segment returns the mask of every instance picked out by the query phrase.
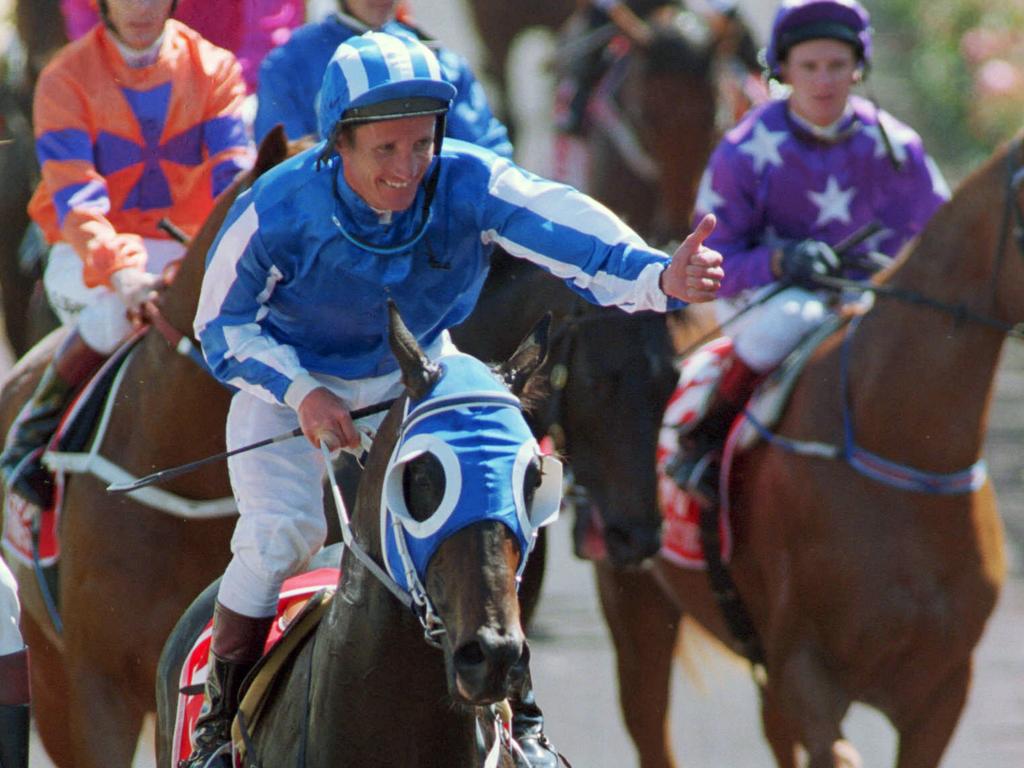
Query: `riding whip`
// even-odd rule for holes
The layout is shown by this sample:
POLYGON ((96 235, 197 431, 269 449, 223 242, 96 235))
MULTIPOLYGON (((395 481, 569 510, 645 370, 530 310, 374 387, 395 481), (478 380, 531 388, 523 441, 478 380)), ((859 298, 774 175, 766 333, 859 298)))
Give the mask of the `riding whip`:
MULTIPOLYGON (((186 474, 208 464, 226 459, 245 452, 288 440, 303 434, 300 426, 292 430, 245 446, 213 455, 182 465, 161 470, 130 482, 110 484, 106 490, 111 493, 125 493, 186 474)), ((351 411, 350 416, 353 421, 378 413, 390 407, 395 400, 389 400, 368 407, 351 411)))

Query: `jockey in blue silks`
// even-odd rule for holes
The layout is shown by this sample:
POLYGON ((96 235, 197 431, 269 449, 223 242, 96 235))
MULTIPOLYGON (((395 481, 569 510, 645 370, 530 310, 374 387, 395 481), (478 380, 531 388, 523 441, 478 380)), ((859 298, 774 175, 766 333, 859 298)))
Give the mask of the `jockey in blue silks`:
MULTIPOLYGON (((210 251, 194 327, 215 376, 238 388, 229 410, 226 440, 229 449, 300 426, 309 441, 288 441, 231 458, 229 471, 240 514, 232 542, 233 557, 221 582, 216 608, 205 712, 196 729, 197 766, 227 736, 241 679, 260 654, 283 580, 306 564, 326 538, 321 485, 325 469, 319 443, 356 449, 361 438, 348 412, 389 400, 403 391, 397 364, 388 347, 388 299, 395 301, 411 333, 431 359, 454 350, 447 331, 472 311, 488 271, 490 251, 497 244, 513 256, 533 261, 594 303, 619 306, 627 311, 666 310, 713 299, 721 280, 720 255, 701 245, 715 223, 709 216, 671 257, 648 246, 607 209, 572 188, 537 177, 490 150, 444 138, 444 118, 456 93, 430 48, 408 37, 370 32, 339 45, 326 71, 318 98, 320 143, 273 168, 235 201, 210 251)), ((558 758, 544 737, 539 709, 528 689, 521 701, 513 697, 513 734, 535 766, 556 766, 558 758)))
POLYGON ((462 56, 448 49, 438 46, 419 29, 395 17, 399 0, 339 0, 340 10, 320 21, 307 24, 294 31, 289 41, 270 52, 261 65, 259 78, 258 107, 254 125, 255 136, 259 141, 277 124, 283 124, 287 137, 295 139, 318 132, 315 99, 325 71, 338 45, 352 37, 373 30, 420 40, 431 46, 441 66, 442 77, 457 89, 447 116, 446 135, 486 147, 506 157, 512 158, 512 148, 506 127, 492 114, 485 92, 462 56))
POLYGON ((815 283, 816 275, 865 277, 855 258, 874 251, 891 257, 918 232, 950 194, 936 163, 928 156, 917 133, 868 100, 849 93, 871 67, 872 35, 868 12, 855 0, 785 0, 776 14, 766 54, 767 76, 788 86, 788 94, 752 109, 714 150, 699 188, 695 217, 715 213, 719 225, 707 241, 724 255, 727 275, 717 307, 721 323, 730 320, 746 307, 754 305, 727 327, 733 338, 733 357, 704 420, 682 440, 683 455, 674 472, 677 482, 706 504, 718 504, 718 466, 715 457, 730 425, 764 374, 776 367, 806 333, 815 328, 831 314, 836 296, 815 283), (872 223, 880 226, 876 234, 854 249, 852 263, 841 264, 832 247, 872 223), (783 282, 789 286, 765 300, 783 282))

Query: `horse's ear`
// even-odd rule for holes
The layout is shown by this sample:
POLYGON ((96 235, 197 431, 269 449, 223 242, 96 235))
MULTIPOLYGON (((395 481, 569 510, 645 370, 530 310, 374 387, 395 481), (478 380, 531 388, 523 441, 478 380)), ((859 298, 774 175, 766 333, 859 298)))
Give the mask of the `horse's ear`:
POLYGON ((427 358, 413 335, 408 329, 401 317, 395 302, 388 298, 389 326, 389 344, 402 372, 402 381, 410 396, 415 399, 421 399, 436 381, 440 374, 440 369, 427 358))
POLYGON ((498 371, 512 392, 517 396, 521 394, 530 378, 546 361, 549 349, 549 335, 552 316, 549 311, 539 320, 530 333, 520 344, 516 351, 503 363, 499 366, 498 371))
POLYGON ((279 123, 272 128, 260 143, 253 171, 256 178, 279 163, 286 157, 288 152, 287 139, 283 125, 279 123))

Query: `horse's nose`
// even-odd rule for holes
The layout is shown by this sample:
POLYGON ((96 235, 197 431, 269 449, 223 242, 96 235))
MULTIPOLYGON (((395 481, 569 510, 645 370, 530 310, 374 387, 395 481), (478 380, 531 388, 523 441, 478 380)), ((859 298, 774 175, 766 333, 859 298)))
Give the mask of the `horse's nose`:
POLYGON ((510 672, 522 656, 524 644, 523 633, 518 629, 511 631, 484 627, 470 640, 464 643, 454 651, 453 661, 458 691, 467 701, 476 704, 492 703, 503 699, 507 696, 510 679, 510 672))
POLYGON ((608 559, 612 565, 617 567, 634 566, 657 553, 660 547, 660 529, 653 526, 625 525, 617 521, 610 521, 605 524, 604 534, 608 559))

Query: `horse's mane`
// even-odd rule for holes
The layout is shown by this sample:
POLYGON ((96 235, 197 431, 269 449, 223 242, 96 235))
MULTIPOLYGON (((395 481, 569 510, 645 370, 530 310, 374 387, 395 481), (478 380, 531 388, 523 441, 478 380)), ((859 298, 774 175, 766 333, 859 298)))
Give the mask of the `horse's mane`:
POLYGON ((537 373, 530 377, 519 396, 524 413, 530 418, 543 415, 540 410, 547 402, 551 394, 550 380, 548 376, 537 373))

